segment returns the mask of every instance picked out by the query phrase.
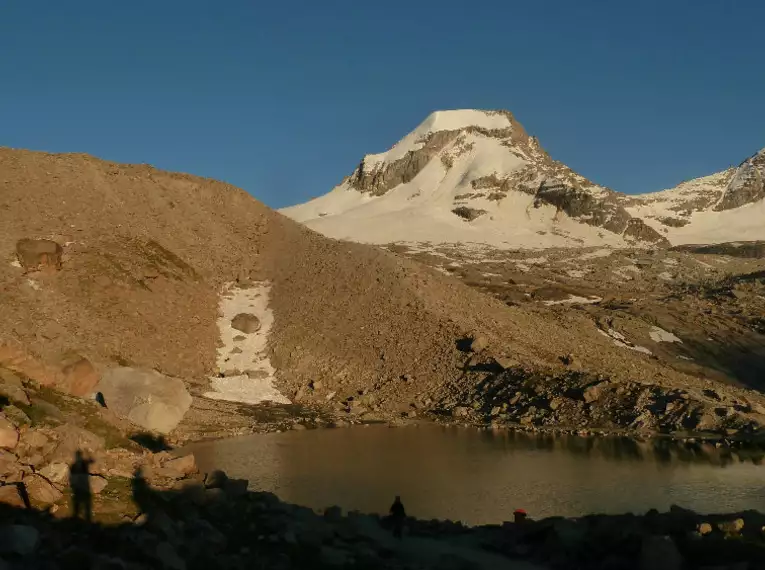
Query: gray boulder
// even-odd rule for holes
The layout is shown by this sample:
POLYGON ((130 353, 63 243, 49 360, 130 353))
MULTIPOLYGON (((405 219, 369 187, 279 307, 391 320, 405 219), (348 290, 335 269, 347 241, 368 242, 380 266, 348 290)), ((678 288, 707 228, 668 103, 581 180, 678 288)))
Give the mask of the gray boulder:
POLYGON ((148 430, 167 434, 174 429, 183 418, 192 403, 192 399, 182 380, 164 375, 158 372, 127 367, 121 367, 106 371, 96 389, 102 394, 107 407, 119 415, 148 430))

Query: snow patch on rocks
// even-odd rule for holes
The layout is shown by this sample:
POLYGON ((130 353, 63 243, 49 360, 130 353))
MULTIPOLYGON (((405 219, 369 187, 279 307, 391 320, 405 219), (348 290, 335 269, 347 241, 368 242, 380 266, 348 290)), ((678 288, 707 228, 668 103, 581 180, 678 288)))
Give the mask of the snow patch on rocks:
POLYGON ((665 330, 657 326, 653 326, 649 334, 650 338, 654 341, 658 343, 663 342, 676 343, 682 343, 681 339, 672 333, 665 330))
POLYGON ((554 300, 544 301, 544 304, 548 306, 554 305, 567 304, 593 304, 602 301, 602 298, 597 296, 585 297, 578 296, 569 294, 567 299, 558 300, 554 300))
POLYGON ((218 325, 221 339, 221 345, 218 350, 217 367, 223 377, 210 378, 212 390, 203 395, 208 398, 254 404, 268 401, 287 404, 291 402, 274 387, 275 371, 267 354, 268 339, 274 320, 273 312, 269 307, 270 285, 266 282, 260 282, 248 287, 241 287, 230 284, 224 287, 220 297, 218 325), (259 319, 261 326, 257 331, 249 334, 232 328, 232 319, 242 313, 254 315, 259 319))
POLYGON ((613 329, 609 329, 605 331, 598 328, 598 332, 604 336, 611 338, 615 345, 642 353, 650 355, 653 353, 647 348, 635 345, 628 340, 623 334, 613 329))

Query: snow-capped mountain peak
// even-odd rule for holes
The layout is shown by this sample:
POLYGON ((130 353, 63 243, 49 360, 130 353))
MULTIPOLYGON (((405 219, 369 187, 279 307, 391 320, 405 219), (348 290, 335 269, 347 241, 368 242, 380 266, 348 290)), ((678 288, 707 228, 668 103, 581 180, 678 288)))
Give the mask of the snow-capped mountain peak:
MULTIPOLYGON (((328 194, 304 204, 284 209, 283 213, 330 237, 370 243, 414 242, 446 243, 477 242, 504 248, 533 248, 602 245, 621 246, 638 244, 669 245, 675 225, 663 223, 671 216, 643 216, 647 202, 641 197, 629 197, 593 183, 551 157, 508 111, 455 110, 435 112, 386 152, 365 155, 353 173, 328 194)), ((761 152, 733 173, 718 176, 728 184, 737 181, 730 198, 721 191, 711 192, 704 184, 681 190, 706 196, 704 207, 720 209, 763 194, 761 152)), ((678 200, 671 191, 665 199, 678 200)))

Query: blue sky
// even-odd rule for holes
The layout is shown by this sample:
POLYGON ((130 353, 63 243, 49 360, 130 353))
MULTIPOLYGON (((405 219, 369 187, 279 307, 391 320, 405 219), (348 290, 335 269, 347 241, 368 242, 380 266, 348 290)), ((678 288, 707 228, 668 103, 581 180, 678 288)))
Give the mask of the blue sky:
POLYGON ((85 152, 120 162, 137 162, 222 179, 242 187, 274 208, 326 193, 356 166, 363 154, 386 150, 434 110, 454 108, 509 108, 552 155, 597 182, 628 193, 660 189, 738 163, 765 145, 765 47, 762 43, 763 0, 643 0, 636 2, 582 0, 386 1, 133 0, 129 2, 8 0, 0 3, 0 145, 58 152, 85 152))

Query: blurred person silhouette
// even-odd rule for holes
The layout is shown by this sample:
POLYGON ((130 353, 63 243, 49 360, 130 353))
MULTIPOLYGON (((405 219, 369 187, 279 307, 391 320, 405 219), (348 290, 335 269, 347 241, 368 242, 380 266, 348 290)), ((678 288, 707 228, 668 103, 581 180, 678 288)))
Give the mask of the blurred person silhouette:
POLYGON ((390 518, 393 528, 393 536, 400 539, 402 538, 403 530, 403 525, 406 518, 406 514, 404 506, 401 500, 400 496, 396 496, 394 501, 390 508, 390 518))

